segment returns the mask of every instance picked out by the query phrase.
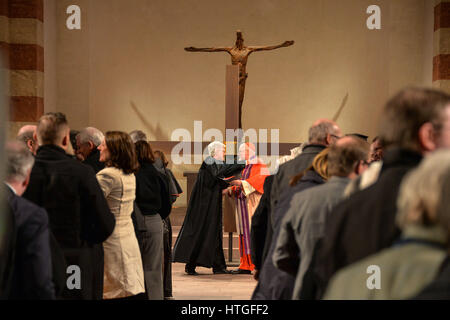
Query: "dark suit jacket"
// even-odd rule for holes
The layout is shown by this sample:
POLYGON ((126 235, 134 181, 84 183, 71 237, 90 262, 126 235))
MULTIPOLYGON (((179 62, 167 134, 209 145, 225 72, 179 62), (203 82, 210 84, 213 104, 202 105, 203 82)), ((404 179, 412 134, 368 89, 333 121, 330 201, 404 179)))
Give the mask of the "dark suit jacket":
POLYGON ((328 220, 325 229, 325 236, 316 248, 311 266, 313 272, 308 272, 308 276, 314 276, 314 280, 304 278, 308 284, 308 294, 302 293, 301 298, 306 299, 318 298, 322 296, 331 277, 337 270, 377 252, 392 245, 395 240, 400 236, 400 231, 396 225, 395 220, 397 209, 396 203, 399 190, 403 177, 420 163, 422 156, 416 152, 400 149, 392 149, 386 151, 381 172, 378 181, 367 189, 357 192, 336 206, 328 220), (316 286, 315 290, 311 289, 311 280, 316 286))
POLYGON ((306 170, 312 163, 312 162, 317 155, 327 147, 320 145, 315 145, 311 144, 304 147, 301 154, 295 158, 285 163, 280 166, 272 184, 271 192, 271 196, 270 203, 272 212, 276 207, 283 194, 289 189, 289 183, 292 178, 298 174, 306 170))
POLYGON ((11 291, 9 297, 11 299, 55 299, 55 294, 54 285, 52 281, 52 264, 49 238, 48 219, 46 211, 27 200, 16 195, 7 187, 8 201, 10 206, 14 214, 15 221, 16 239, 14 251, 14 266, 11 291))
POLYGON ((295 194, 324 183, 323 178, 313 170, 308 170, 296 186, 291 187, 281 196, 276 208, 273 209, 269 218, 272 223, 272 238, 270 242, 266 243, 266 248, 268 246, 267 259, 263 260, 263 264, 260 273, 258 284, 253 293, 252 300, 291 300, 295 281, 295 277, 275 267, 272 261, 272 257, 274 253, 283 218, 290 207, 291 200, 295 194))
POLYGON ((5 187, 0 194, 0 224, 2 227, 0 233, 0 300, 9 299, 11 290, 14 267, 15 251, 16 233, 14 213, 10 205, 8 205, 8 195, 5 187))
POLYGON ((270 191, 274 175, 267 177, 264 183, 264 192, 256 209, 251 221, 251 259, 257 270, 260 270, 268 250, 264 250, 270 242, 272 237, 272 226, 270 222, 270 191))
POLYGON ((440 268, 440 272, 434 281, 425 288, 419 295, 414 298, 416 300, 450 300, 450 256, 447 257, 442 264, 440 268))
MULTIPOLYGON (((99 288, 103 288, 103 281, 104 259, 104 252, 102 242, 97 244, 91 244, 92 252, 92 257, 93 261, 96 261, 93 272, 94 276, 94 282, 93 286, 99 288)), ((96 174, 105 168, 105 164, 100 161, 100 151, 95 148, 88 156, 83 162, 85 164, 89 166, 93 169, 96 174)), ((97 299, 102 299, 102 293, 98 292, 98 297, 94 297, 97 299)))
MULTIPOLYGON (((24 197, 47 210, 50 224, 50 229, 63 252, 68 265, 78 265, 81 270, 81 289, 66 289, 63 294, 63 298, 76 299, 98 299, 102 297, 103 288, 99 286, 95 276, 96 270, 94 266, 104 262, 96 260, 98 256, 93 251, 93 246, 106 240, 113 232, 115 225, 115 219, 110 211, 92 168, 71 158, 59 147, 52 145, 40 146, 37 152, 35 164, 31 173, 30 183, 24 197)), ((56 271, 62 271, 59 267, 56 271)))
POLYGON ((143 215, 150 215, 159 214, 163 220, 164 219, 169 216, 172 208, 169 192, 169 183, 168 178, 157 171, 153 164, 144 162, 141 165, 139 170, 136 174, 136 203, 143 215))
POLYGON ((85 164, 89 166, 93 169, 95 173, 97 173, 105 168, 105 164, 101 162, 100 161, 100 152, 98 149, 94 149, 83 162, 85 164))

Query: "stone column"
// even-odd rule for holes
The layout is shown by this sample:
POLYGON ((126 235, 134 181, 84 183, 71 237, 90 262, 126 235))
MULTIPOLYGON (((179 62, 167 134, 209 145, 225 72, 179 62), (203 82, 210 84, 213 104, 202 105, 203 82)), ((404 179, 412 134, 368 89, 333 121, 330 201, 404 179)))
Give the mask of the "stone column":
POLYGON ((9 134, 10 138, 14 136, 19 127, 27 123, 35 123, 43 113, 44 107, 43 99, 44 59, 43 22, 43 0, 0 0, 0 49, 7 61, 5 62, 9 73, 9 110, 10 130, 9 134))
POLYGON ((436 0, 434 11, 434 47, 433 51, 434 55, 433 60, 433 86, 450 93, 450 0, 436 0))

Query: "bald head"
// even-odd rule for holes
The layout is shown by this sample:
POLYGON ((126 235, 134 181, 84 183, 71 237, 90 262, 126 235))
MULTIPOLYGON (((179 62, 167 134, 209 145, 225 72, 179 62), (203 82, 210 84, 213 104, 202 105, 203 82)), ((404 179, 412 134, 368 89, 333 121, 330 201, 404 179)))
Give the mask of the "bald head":
POLYGON ((337 123, 331 120, 327 119, 317 119, 309 130, 308 144, 318 144, 327 146, 331 145, 335 143, 337 139, 342 136, 342 132, 337 123))
POLYGON ((249 160, 255 157, 256 153, 256 148, 254 144, 250 142, 242 144, 241 144, 239 148, 239 158, 242 160, 249 160))
POLYGON ((26 144, 27 148, 29 149, 31 153, 36 154, 36 153, 38 146, 37 142, 34 137, 37 127, 36 125, 24 125, 19 131, 17 135, 17 140, 18 140, 26 144))
POLYGON ((30 131, 33 134, 36 130, 37 126, 35 125, 26 125, 22 127, 21 127, 18 133, 18 136, 29 133, 30 131))

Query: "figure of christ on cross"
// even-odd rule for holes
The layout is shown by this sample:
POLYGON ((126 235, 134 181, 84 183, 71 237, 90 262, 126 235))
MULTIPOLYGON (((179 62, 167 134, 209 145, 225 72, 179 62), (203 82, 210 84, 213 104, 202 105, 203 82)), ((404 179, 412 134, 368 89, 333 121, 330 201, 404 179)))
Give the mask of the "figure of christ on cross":
POLYGON ((278 49, 278 48, 290 46, 294 44, 294 41, 286 41, 280 45, 270 46, 244 46, 244 40, 241 31, 237 31, 237 37, 235 45, 232 47, 202 48, 189 47, 185 48, 186 51, 195 52, 227 52, 231 55, 232 65, 239 65, 239 129, 242 129, 242 108, 244 97, 246 78, 247 80, 248 75, 246 72, 246 68, 248 56, 253 52, 278 49))

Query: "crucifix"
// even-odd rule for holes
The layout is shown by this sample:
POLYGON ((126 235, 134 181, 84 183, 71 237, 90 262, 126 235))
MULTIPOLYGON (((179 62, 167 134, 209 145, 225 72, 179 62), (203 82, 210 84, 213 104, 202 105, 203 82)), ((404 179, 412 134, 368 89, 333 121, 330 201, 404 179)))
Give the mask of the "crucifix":
POLYGON ((232 65, 237 65, 239 68, 239 129, 242 129, 242 106, 244 98, 245 84, 248 75, 246 72, 246 68, 248 57, 252 52, 271 50, 277 49, 283 47, 287 47, 293 45, 295 41, 286 41, 280 45, 270 46, 244 46, 244 40, 242 34, 238 29, 237 34, 236 44, 232 47, 202 48, 189 47, 185 48, 186 51, 193 52, 228 52, 231 56, 232 65))

